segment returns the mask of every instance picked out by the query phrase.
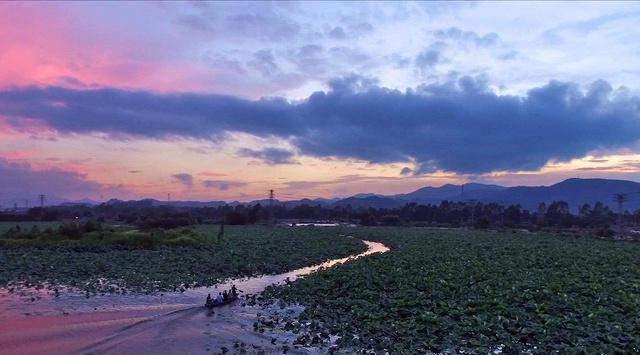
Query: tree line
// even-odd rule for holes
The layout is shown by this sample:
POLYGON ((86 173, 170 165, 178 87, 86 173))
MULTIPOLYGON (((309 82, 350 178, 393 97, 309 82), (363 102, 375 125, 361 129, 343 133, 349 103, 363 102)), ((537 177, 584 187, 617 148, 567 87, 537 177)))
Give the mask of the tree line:
MULTIPOLYGON (((351 223, 369 226, 379 225, 388 226, 406 225, 423 226, 468 226, 478 228, 505 227, 513 228, 572 227, 606 229, 615 224, 618 217, 606 204, 599 202, 592 205, 586 204, 579 206, 576 213, 572 213, 567 201, 556 201, 549 204, 541 203, 535 211, 530 211, 518 205, 503 205, 496 203, 446 201, 436 204, 424 204, 408 203, 398 208, 353 208, 349 206, 332 207, 304 204, 291 207, 281 204, 266 206, 260 204, 196 208, 189 207, 155 206, 138 202, 126 202, 93 206, 61 206, 29 209, 26 213, 0 212, 0 221, 22 221, 33 220, 48 221, 81 219, 79 220, 113 221, 138 226, 142 229, 169 228, 194 224, 209 223, 223 223, 233 225, 295 221, 329 221, 351 223)), ((640 210, 633 213, 626 211, 622 217, 624 225, 636 225, 640 219, 640 210)))

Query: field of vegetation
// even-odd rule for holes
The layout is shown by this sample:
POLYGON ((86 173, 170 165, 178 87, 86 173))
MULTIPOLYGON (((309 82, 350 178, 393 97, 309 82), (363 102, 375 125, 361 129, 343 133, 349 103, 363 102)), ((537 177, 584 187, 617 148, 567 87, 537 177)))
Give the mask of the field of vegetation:
MULTIPOLYGON (((320 272, 281 287, 270 287, 264 292, 267 300, 303 304, 306 308, 298 319, 276 318, 275 325, 300 333, 297 343, 308 345, 326 341, 330 335, 339 335, 338 346, 349 351, 364 349, 381 353, 488 353, 499 349, 504 353, 637 353, 640 349, 640 244, 599 240, 587 237, 556 236, 530 233, 434 230, 411 228, 363 228, 353 232, 364 238, 383 242, 395 249, 387 253, 375 255, 320 272)), ((261 319, 256 328, 272 326, 274 319, 261 319)))
POLYGON ((10 230, 13 229, 15 230, 18 225, 22 230, 29 231, 35 227, 40 230, 46 230, 48 227, 53 229, 58 228, 61 223, 59 222, 51 222, 35 221, 30 222, 0 222, 0 237, 2 236, 10 230))
POLYGON ((102 226, 94 222, 56 225, 30 225, 5 227, 5 232, 0 235, 0 287, 14 288, 17 284, 38 287, 46 284, 78 288, 88 293, 109 292, 150 292, 166 290, 179 290, 189 287, 212 285, 225 278, 279 273, 338 257, 343 257, 366 250, 366 245, 359 240, 340 236, 335 232, 310 228, 284 228, 260 226, 240 226, 226 227, 223 239, 217 240, 218 226, 204 225, 174 229, 145 231, 123 227, 102 226))

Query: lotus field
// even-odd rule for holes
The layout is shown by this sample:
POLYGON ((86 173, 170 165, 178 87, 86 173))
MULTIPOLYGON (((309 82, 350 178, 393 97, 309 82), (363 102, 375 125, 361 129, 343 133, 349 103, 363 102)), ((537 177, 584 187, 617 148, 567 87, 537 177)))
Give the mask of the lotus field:
MULTIPOLYGON (((313 228, 241 227, 225 227, 224 238, 217 240, 218 226, 203 225, 198 227, 166 231, 146 232, 109 227, 81 234, 72 240, 59 235, 55 230, 52 234, 14 233, 0 237, 0 287, 12 287, 19 284, 39 287, 46 283, 53 286, 68 286, 85 291, 89 294, 109 292, 145 292, 181 290, 188 287, 213 285, 225 278, 280 273, 301 267, 322 262, 329 259, 343 257, 366 250, 366 245, 359 240, 338 235, 336 231, 330 232, 313 228)), ((30 231, 33 226, 29 225, 19 229, 30 231)))
POLYGON ((375 255, 320 272, 282 287, 270 287, 264 294, 269 300, 283 303, 299 303, 306 307, 297 320, 286 320, 284 327, 300 333, 298 343, 306 345, 326 341, 330 335, 338 335, 337 346, 348 352, 365 349, 370 351, 413 354, 446 352, 486 354, 493 351, 505 353, 637 353, 640 349, 640 244, 599 240, 592 238, 509 232, 454 231, 404 228, 367 228, 354 231, 359 237, 383 242, 394 248, 389 253, 375 255))

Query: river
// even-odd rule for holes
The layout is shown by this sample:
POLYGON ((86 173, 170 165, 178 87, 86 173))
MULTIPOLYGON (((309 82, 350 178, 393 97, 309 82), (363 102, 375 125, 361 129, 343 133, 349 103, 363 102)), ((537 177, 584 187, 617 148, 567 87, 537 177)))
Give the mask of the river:
MULTIPOLYGON (((244 306, 242 301, 208 311, 202 306, 208 293, 214 294, 235 284, 245 295, 261 293, 267 286, 284 283, 334 265, 376 253, 390 250, 381 243, 364 241, 368 247, 367 251, 350 257, 331 260, 321 264, 302 268, 281 274, 228 280, 213 287, 193 288, 181 293, 161 293, 150 295, 107 295, 87 297, 81 293, 64 293, 56 297, 45 291, 21 295, 12 294, 0 288, 0 354, 155 354, 194 354, 218 352, 225 348, 231 353, 282 353, 283 346, 290 347, 289 353, 322 353, 321 349, 295 349, 290 345, 296 336, 286 332, 259 333, 253 330, 253 323, 265 309, 255 306, 244 306)), ((299 313, 300 309, 287 309, 299 313)))

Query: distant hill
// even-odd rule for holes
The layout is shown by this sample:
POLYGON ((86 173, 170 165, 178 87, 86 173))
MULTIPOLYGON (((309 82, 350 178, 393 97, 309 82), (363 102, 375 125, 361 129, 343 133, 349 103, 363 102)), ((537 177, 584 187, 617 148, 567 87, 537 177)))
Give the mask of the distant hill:
POLYGON ((408 202, 403 200, 386 197, 373 196, 363 197, 364 198, 352 197, 346 198, 333 203, 333 207, 345 207, 350 205, 353 208, 367 208, 371 207, 376 208, 393 208, 400 207, 406 204, 408 202))
POLYGON ((391 196, 388 197, 405 200, 413 202, 428 203, 439 202, 443 200, 479 199, 487 197, 499 191, 508 189, 504 186, 473 183, 463 185, 457 185, 447 184, 440 187, 424 187, 413 192, 391 196))
MULTIPOLYGON (((624 193, 629 194, 629 200, 625 205, 625 210, 634 211, 640 208, 640 183, 625 180, 603 179, 591 179, 571 178, 549 186, 524 186, 508 187, 490 184, 470 183, 462 185, 447 184, 439 187, 424 187, 408 193, 393 195, 381 195, 373 193, 362 193, 343 199, 326 199, 320 198, 283 201, 273 200, 274 205, 283 205, 289 208, 304 205, 330 207, 345 207, 349 205, 353 208, 397 208, 411 202, 422 204, 439 204, 442 200, 457 201, 465 201, 474 200, 485 203, 494 202, 505 205, 518 204, 524 208, 533 211, 542 201, 548 204, 554 201, 567 201, 573 213, 577 211, 580 205, 587 203, 592 205, 599 201, 604 203, 613 209, 617 208, 612 196, 616 193, 624 193)), ((113 199, 106 204, 126 203, 136 206, 169 206, 181 208, 192 208, 246 205, 255 205, 259 203, 264 206, 268 206, 270 202, 266 199, 242 203, 237 201, 230 202, 220 201, 163 201, 152 199, 148 199, 136 201, 124 201, 113 199)), ((86 199, 77 201, 60 200, 51 198, 51 204, 64 204, 68 205, 87 204, 98 204, 98 202, 86 199)))
POLYGON ((613 200, 613 195, 617 193, 625 193, 630 194, 630 199, 625 205, 625 209, 634 211, 640 208, 640 183, 624 180, 602 179, 586 179, 572 178, 550 186, 529 187, 525 186, 512 187, 501 191, 492 196, 492 201, 504 203, 518 203, 528 209, 535 209, 541 201, 548 203, 556 200, 560 200, 568 202, 571 209, 575 211, 584 203, 588 203, 592 205, 596 202, 600 201, 606 204, 612 208, 617 208, 613 200))
POLYGON ((602 179, 588 179, 572 178, 550 186, 527 186, 507 187, 496 185, 473 183, 462 185, 455 185, 449 184, 438 187, 425 187, 409 193, 380 197, 376 199, 352 197, 338 201, 334 205, 343 205, 350 204, 354 207, 383 207, 390 208, 410 202, 425 204, 437 204, 444 200, 455 201, 461 201, 476 200, 480 202, 494 202, 502 204, 520 204, 524 209, 535 210, 541 202, 549 203, 562 200, 568 202, 572 211, 577 211, 580 205, 587 203, 592 205, 599 201, 605 203, 611 208, 616 208, 613 198, 614 193, 626 193, 631 195, 624 208, 632 212, 640 208, 640 183, 624 180, 602 179))
POLYGON ((112 199, 106 202, 107 205, 121 204, 125 204, 134 205, 139 207, 144 206, 167 206, 183 208, 193 208, 216 207, 223 206, 227 204, 225 201, 162 201, 153 199, 133 200, 125 201, 116 199, 112 199))

